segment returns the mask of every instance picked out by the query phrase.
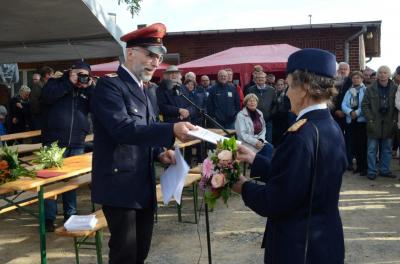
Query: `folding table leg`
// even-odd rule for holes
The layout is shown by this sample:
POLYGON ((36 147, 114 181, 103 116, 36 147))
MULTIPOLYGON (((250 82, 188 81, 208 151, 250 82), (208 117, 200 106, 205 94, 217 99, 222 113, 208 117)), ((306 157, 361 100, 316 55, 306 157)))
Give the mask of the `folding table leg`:
POLYGON ((40 244, 41 264, 47 264, 46 251, 46 243, 45 224, 45 219, 44 200, 44 189, 42 185, 41 187, 40 185, 38 194, 39 210, 39 230, 40 244))

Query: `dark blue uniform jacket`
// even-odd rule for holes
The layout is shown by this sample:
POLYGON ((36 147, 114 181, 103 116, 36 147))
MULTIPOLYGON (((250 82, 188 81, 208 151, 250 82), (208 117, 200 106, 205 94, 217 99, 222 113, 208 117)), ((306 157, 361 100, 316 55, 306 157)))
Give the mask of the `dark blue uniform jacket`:
POLYGON ((300 119, 307 119, 306 123, 296 131, 287 133, 283 141, 277 148, 272 156, 272 160, 265 156, 257 154, 252 167, 252 174, 265 177, 267 181, 266 185, 258 185, 247 181, 243 186, 242 197, 246 205, 260 215, 268 218, 263 244, 265 248, 265 263, 280 264, 303 264, 307 220, 309 209, 311 181, 315 165, 316 133, 313 122, 319 131, 319 145, 316 181, 309 232, 308 258, 307 263, 339 264, 344 262, 344 242, 342 225, 338 207, 339 194, 342 180, 342 176, 347 166, 345 146, 342 134, 337 124, 331 116, 328 109, 316 110, 307 113, 300 119))
POLYGON ((44 144, 49 144, 57 140, 60 146, 67 147, 83 147, 85 142, 85 137, 89 132, 90 127, 88 117, 90 106, 90 101, 94 88, 90 87, 84 89, 80 89, 73 86, 69 79, 69 72, 65 72, 61 78, 50 78, 42 90, 41 101, 44 109, 43 114, 42 140, 44 144))
POLYGON ((233 86, 227 84, 223 86, 220 82, 208 89, 209 95, 207 101, 207 113, 212 117, 224 127, 233 123, 235 120, 237 114, 240 110, 240 101, 239 96, 236 90, 233 86))
POLYGON ((155 186, 155 178, 152 168, 152 161, 161 151, 160 147, 172 145, 174 141, 173 124, 167 124, 155 123, 155 116, 149 99, 124 68, 119 67, 117 77, 106 77, 99 80, 96 86, 96 92, 93 97, 91 108, 93 114, 94 140, 92 181, 92 198, 93 202, 109 206, 140 209, 145 208, 151 208, 156 205, 155 186))

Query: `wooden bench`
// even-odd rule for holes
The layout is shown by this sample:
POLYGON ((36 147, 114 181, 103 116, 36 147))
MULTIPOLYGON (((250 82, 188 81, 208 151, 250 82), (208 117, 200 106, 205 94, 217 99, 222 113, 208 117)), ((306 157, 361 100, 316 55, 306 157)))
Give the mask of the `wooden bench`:
MULTIPOLYGON (((197 218, 198 198, 198 189, 197 182, 201 179, 201 175, 198 173, 191 173, 189 172, 185 180, 184 187, 184 188, 191 187, 192 187, 194 206, 194 212, 195 222, 197 225, 197 218)), ((156 190, 157 202, 159 203, 163 203, 163 198, 160 184, 156 184, 156 190)), ((177 204, 178 216, 178 221, 182 223, 182 217, 181 210, 182 206, 182 202, 181 200, 181 205, 177 204)), ((157 220, 157 216, 156 214, 156 218, 157 220)))
MULTIPOLYGON (((82 186, 90 184, 91 180, 91 174, 86 174, 71 179, 67 181, 63 182, 59 182, 45 187, 44 194, 44 199, 56 199, 58 195, 73 190, 77 189, 82 186)), ((0 214, 14 210, 38 202, 37 191, 27 191, 20 194, 18 194, 8 197, 8 200, 12 200, 14 204, 18 203, 18 205, 9 205, 9 203, 5 203, 0 200, 0 214)))
POLYGON ((96 225, 93 230, 72 231, 68 231, 62 226, 55 230, 55 234, 60 236, 71 237, 74 239, 74 244, 76 259, 76 263, 79 264, 79 250, 83 244, 84 245, 95 246, 95 248, 84 248, 87 249, 96 249, 97 260, 98 264, 103 264, 102 257, 102 244, 103 228, 107 227, 107 222, 104 215, 102 209, 97 211, 92 214, 96 215, 97 220, 98 220, 96 225), (95 237, 95 242, 88 242, 87 239, 91 237, 95 237))

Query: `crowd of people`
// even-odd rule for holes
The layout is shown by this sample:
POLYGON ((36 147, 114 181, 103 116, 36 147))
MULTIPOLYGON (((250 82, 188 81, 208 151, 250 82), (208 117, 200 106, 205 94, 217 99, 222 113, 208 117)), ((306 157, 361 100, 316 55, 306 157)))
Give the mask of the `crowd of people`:
MULTIPOLYGON (((165 71, 159 84, 149 81, 143 83, 153 107, 157 121, 172 123, 184 121, 207 127, 217 127, 215 122, 204 118, 201 112, 208 113, 218 124, 227 129, 235 129, 239 140, 254 150, 260 150, 267 142, 277 145, 288 128, 294 121, 296 116, 291 110, 291 105, 287 93, 288 86, 285 79, 276 80, 272 73, 267 74, 260 65, 254 66, 251 81, 242 87, 234 82, 232 68, 221 69, 217 74, 217 80, 211 81, 208 75, 197 77, 194 72, 188 72, 183 76, 177 66, 171 64, 165 71), (183 97, 187 98, 197 106, 195 107, 183 97)), ((368 68, 363 71, 351 71, 348 63, 340 62, 334 82, 339 94, 330 107, 332 115, 341 128, 345 139, 349 165, 348 170, 373 180, 379 175, 385 177, 395 177, 390 170, 390 160, 398 155, 400 127, 398 112, 400 108, 400 93, 398 89, 400 82, 400 65, 392 75, 388 66, 381 66, 376 72, 368 68)), ((55 75, 53 68, 45 66, 32 75, 32 87, 22 85, 17 95, 10 99, 8 106, 0 106, 0 134, 15 133, 39 129, 48 123, 49 115, 58 119, 59 115, 54 114, 54 109, 48 112, 48 103, 56 99, 46 95, 49 88, 43 89, 50 78, 54 79, 67 78, 59 72, 55 75)), ((97 79, 89 75, 91 66, 87 65, 87 74, 93 88, 97 79)), ((61 126, 53 133, 57 135, 66 127, 61 126)), ((90 131, 91 124, 85 126, 85 132, 80 137, 90 131)), ((57 105, 56 109, 69 109, 66 104, 64 108, 57 105)), ((83 116, 89 116, 89 108, 83 116)), ((58 139, 57 136, 48 140, 58 139)))

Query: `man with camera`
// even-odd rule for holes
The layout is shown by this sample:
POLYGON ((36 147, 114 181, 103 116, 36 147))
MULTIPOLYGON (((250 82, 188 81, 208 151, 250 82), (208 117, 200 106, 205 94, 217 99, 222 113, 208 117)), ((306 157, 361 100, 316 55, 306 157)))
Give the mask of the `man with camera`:
POLYGON ((395 178, 395 177, 390 170, 390 164, 392 156, 391 148, 392 146, 392 138, 396 130, 397 118, 397 112, 395 106, 395 96, 397 88, 389 78, 391 74, 389 67, 385 66, 380 66, 377 73, 378 80, 374 82, 367 89, 362 104, 362 111, 364 114, 367 121, 367 128, 368 148, 367 152, 368 172, 367 176, 370 180, 374 180, 378 174, 383 177, 395 178), (379 147, 379 168, 376 167, 376 158, 378 151, 378 145, 379 147))
MULTIPOLYGON (((43 114, 42 141, 44 146, 48 146, 54 142, 58 142, 59 147, 67 147, 63 157, 78 155, 84 152, 85 137, 89 132, 90 127, 88 118, 90 98, 94 88, 93 81, 90 75, 91 68, 88 64, 82 61, 77 61, 72 65, 71 69, 67 71, 59 78, 50 78, 42 90, 41 101, 44 110, 43 114)), ((70 191, 62 195, 63 200, 64 218, 65 222, 71 215, 76 214, 76 191, 70 191)), ((54 231, 54 222, 56 217, 57 207, 56 201, 52 200, 46 200, 45 205, 46 231, 50 232, 54 231)))

